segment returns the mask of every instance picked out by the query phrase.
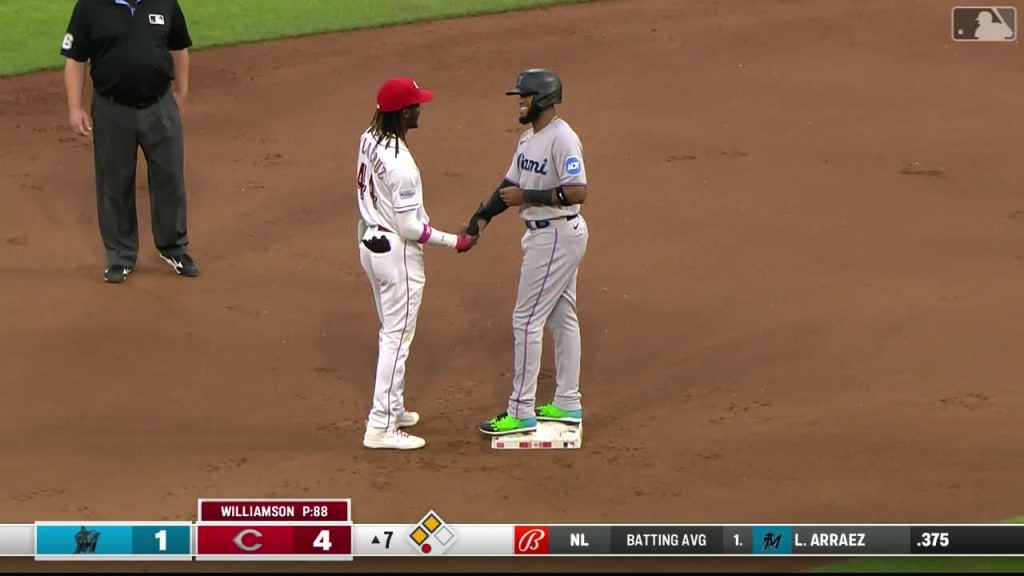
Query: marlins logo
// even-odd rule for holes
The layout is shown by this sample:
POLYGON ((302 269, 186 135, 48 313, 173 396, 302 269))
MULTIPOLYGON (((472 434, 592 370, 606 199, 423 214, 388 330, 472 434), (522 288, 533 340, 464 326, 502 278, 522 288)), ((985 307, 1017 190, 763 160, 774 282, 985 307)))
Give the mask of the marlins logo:
POLYGON ((778 554, 787 555, 792 553, 792 528, 785 526, 755 526, 752 532, 752 536, 754 540, 754 554, 778 554))
POLYGON ((95 530, 90 531, 84 525, 79 532, 75 534, 76 548, 74 554, 88 554, 95 553, 100 532, 95 530))

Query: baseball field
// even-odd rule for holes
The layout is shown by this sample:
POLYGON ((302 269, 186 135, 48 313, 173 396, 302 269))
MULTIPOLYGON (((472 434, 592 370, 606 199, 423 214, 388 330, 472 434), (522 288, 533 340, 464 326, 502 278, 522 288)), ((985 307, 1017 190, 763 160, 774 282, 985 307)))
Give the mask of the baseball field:
MULTIPOLYGON (((1024 78, 1021 44, 952 42, 949 4, 930 0, 605 0, 536 8, 544 1, 181 0, 196 44, 184 117, 192 253, 203 272, 198 279, 179 278, 157 258, 149 232, 145 163, 139 162, 141 257, 129 282, 107 286, 96 216, 91 145, 68 127, 59 49, 73 2, 0 0, 0 379, 1 521, 194 519, 197 497, 348 497, 357 523, 415 522, 431 508, 453 523, 964 523, 1000 521, 1023 513, 1024 203, 1021 154, 1024 78), (502 178, 520 130, 516 103, 504 95, 519 69, 553 67, 566 83, 560 113, 581 135, 587 162, 591 240, 578 285, 587 434, 581 451, 495 451, 475 426, 504 407, 512 366, 511 317, 519 271, 522 225, 511 212, 498 218, 468 255, 428 248, 426 293, 408 366, 407 403, 421 413, 426 449, 409 453, 364 450, 360 442, 373 384, 377 319, 355 240, 354 161, 359 134, 371 119, 377 86, 389 76, 408 75, 436 93, 409 140, 422 172, 427 210, 440 229, 456 229, 502 178)), ((351 565, 245 565, 247 571, 441 570, 602 571, 783 570, 1022 571, 1021 561, 998 559, 929 563, 912 558, 826 565, 822 558, 553 559, 505 561, 359 559, 351 565)), ((5 560, 0 571, 99 569, 5 560)), ((236 569, 240 566, 155 563, 148 571, 236 569)), ((539 397, 550 396, 552 349, 547 341, 539 397)), ((119 563, 101 567, 114 572, 139 568, 119 563)))

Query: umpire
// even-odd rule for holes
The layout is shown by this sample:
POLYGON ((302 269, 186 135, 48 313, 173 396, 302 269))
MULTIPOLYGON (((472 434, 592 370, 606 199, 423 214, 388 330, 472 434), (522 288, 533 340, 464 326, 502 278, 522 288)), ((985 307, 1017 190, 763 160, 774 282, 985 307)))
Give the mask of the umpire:
POLYGON ((187 214, 184 175, 184 144, 180 111, 188 92, 189 47, 193 44, 178 0, 77 0, 60 50, 65 59, 65 81, 70 124, 79 135, 93 137, 99 231, 106 250, 107 267, 103 278, 110 283, 122 283, 135 267, 139 244, 135 186, 139 147, 147 161, 153 239, 160 256, 180 275, 194 277, 200 272, 188 252, 187 214), (89 61, 93 90, 90 116, 83 105, 86 70, 89 61))

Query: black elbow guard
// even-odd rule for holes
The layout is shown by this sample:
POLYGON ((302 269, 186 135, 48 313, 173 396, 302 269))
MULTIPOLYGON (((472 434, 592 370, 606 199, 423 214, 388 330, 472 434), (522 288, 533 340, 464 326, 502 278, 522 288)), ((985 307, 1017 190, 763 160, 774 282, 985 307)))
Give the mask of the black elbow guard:
POLYGON ((482 219, 489 224, 491 219, 505 211, 509 207, 501 200, 500 193, 501 189, 515 184, 505 179, 494 191, 486 203, 481 204, 471 218, 467 228, 467 233, 474 236, 479 234, 478 220, 482 219))
POLYGON ((480 215, 485 218, 489 222, 493 217, 498 215, 505 211, 508 207, 501 198, 500 193, 502 188, 515 185, 507 180, 504 180, 493 192, 491 196, 485 204, 483 204, 480 210, 480 215))
POLYGON ((472 236, 479 236, 479 227, 478 222, 480 219, 484 219, 489 222, 489 219, 484 217, 482 214, 484 210, 484 205, 482 202, 475 213, 471 216, 468 224, 467 224, 465 232, 472 236))

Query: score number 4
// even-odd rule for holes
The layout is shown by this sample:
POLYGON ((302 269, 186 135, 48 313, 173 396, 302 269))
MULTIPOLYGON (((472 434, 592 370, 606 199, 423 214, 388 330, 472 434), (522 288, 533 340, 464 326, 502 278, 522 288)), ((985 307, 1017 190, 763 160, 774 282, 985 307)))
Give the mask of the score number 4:
POLYGON ((330 528, 320 526, 312 527, 302 527, 296 526, 295 552, 303 554, 326 554, 330 553, 339 554, 339 549, 341 554, 348 555, 351 544, 347 539, 351 538, 350 527, 341 526, 330 528))
POLYGON ((333 545, 330 540, 330 531, 325 529, 320 531, 312 544, 313 548, 318 548, 326 552, 330 550, 333 545))

